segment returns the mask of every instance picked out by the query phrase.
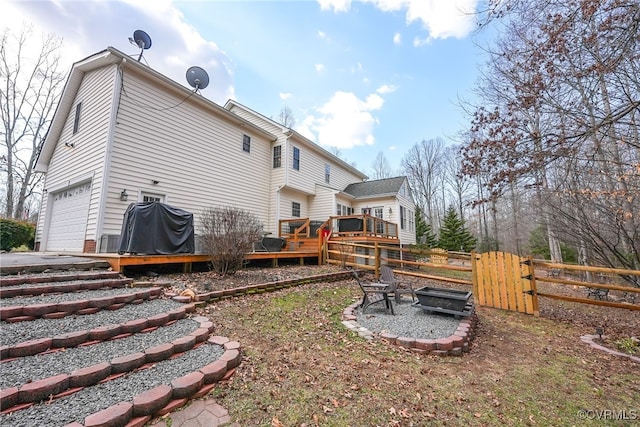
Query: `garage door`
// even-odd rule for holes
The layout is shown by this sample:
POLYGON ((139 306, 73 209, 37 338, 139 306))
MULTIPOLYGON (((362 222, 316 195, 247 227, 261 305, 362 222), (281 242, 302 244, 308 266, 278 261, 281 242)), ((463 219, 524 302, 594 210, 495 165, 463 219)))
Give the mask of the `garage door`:
POLYGON ((90 198, 91 183, 89 182, 55 193, 52 198, 51 216, 46 247, 46 251, 59 251, 82 252, 84 244, 90 198))

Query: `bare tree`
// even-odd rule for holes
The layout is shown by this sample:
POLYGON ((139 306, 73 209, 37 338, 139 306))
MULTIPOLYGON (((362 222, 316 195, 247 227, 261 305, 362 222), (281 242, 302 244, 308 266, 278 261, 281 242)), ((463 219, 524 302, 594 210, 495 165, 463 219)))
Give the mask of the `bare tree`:
POLYGON ((39 154, 64 83, 64 77, 59 71, 60 49, 62 45, 62 40, 52 35, 42 36, 39 47, 32 56, 33 29, 25 26, 19 35, 14 35, 7 29, 3 30, 0 51, 0 116, 2 120, 2 132, 3 148, 7 150, 2 156, 2 171, 6 173, 5 216, 20 219, 26 214, 25 207, 30 197, 34 195, 43 176, 34 174, 35 163, 39 154))
POLYGON ((372 179, 381 179, 393 177, 393 173, 385 156, 383 152, 379 152, 374 161, 373 166, 373 172, 372 179))
MULTIPOLYGON (((505 190, 526 192, 532 190, 536 193, 534 208, 540 209, 541 221, 547 224, 550 242, 560 239, 580 249, 582 259, 611 266, 638 269, 640 265, 639 210, 640 176, 637 172, 640 144, 638 125, 640 115, 640 4, 635 1, 604 0, 600 1, 552 0, 545 2, 515 0, 497 3, 508 4, 508 8, 492 16, 508 17, 500 42, 491 50, 487 76, 481 84, 483 103, 474 113, 472 130, 475 137, 465 148, 465 172, 472 176, 486 174, 489 197, 505 195, 505 190)), ((554 259, 559 258, 560 246, 551 247, 554 259)))
POLYGON ((295 126, 296 122, 295 118, 292 111, 288 106, 284 106, 280 111, 278 117, 278 122, 283 125, 289 128, 293 128, 295 126))
POLYGON ((436 222, 439 201, 442 196, 441 192, 442 186, 442 159, 445 149, 445 142, 440 138, 424 140, 416 144, 406 153, 401 162, 402 166, 412 188, 416 201, 426 215, 426 221, 434 231, 438 229, 440 224, 436 222))

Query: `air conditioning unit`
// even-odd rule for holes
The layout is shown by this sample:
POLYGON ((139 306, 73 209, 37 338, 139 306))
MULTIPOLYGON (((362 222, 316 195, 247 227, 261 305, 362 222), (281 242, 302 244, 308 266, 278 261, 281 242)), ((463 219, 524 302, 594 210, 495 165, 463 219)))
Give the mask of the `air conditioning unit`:
POLYGON ((120 235, 104 234, 106 235, 102 235, 100 242, 100 246, 99 253, 116 253, 118 250, 120 235))

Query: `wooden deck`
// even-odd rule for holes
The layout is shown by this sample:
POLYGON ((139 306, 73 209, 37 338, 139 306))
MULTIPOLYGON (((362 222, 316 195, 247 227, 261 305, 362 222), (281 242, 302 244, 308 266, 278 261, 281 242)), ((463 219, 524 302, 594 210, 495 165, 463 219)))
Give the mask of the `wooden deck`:
MULTIPOLYGON (((107 261, 113 270, 123 272, 126 267, 149 265, 178 264, 182 264, 183 268, 183 272, 190 272, 192 268, 193 263, 205 263, 209 261, 210 256, 205 254, 184 254, 162 255, 138 255, 106 253, 98 253, 92 254, 85 253, 73 255, 78 256, 107 261)), ((278 267, 278 260, 288 259, 286 260, 297 259, 301 266, 306 262, 318 263, 318 249, 314 247, 314 251, 306 250, 271 252, 251 252, 246 255, 246 260, 271 260, 274 267, 278 267)))

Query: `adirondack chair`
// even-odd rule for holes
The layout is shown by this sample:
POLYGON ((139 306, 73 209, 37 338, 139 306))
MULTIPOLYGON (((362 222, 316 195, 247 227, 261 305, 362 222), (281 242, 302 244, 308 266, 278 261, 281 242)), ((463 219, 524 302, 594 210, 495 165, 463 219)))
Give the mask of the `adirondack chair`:
POLYGON ((415 293, 412 286, 410 282, 406 282, 408 289, 398 289, 398 283, 395 278, 392 268, 387 265, 382 265, 384 266, 380 266, 380 282, 384 284, 389 284, 390 289, 393 289, 396 304, 401 302, 401 293, 410 293, 413 301, 415 301, 415 293))
POLYGON ((363 284, 360 279, 355 270, 351 272, 358 283, 363 293, 362 303, 360 304, 363 314, 369 306, 379 303, 384 303, 386 313, 390 311, 393 316, 395 314, 389 294, 394 292, 390 290, 388 285, 377 283, 363 284))

